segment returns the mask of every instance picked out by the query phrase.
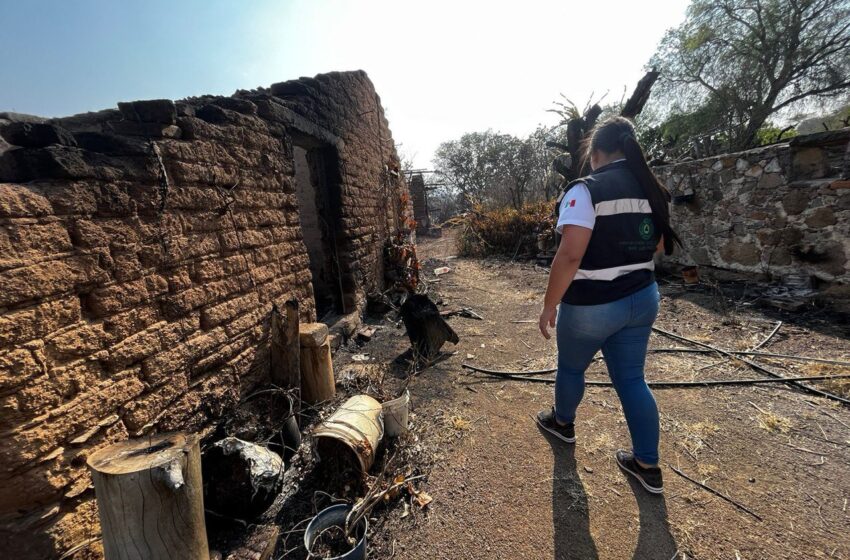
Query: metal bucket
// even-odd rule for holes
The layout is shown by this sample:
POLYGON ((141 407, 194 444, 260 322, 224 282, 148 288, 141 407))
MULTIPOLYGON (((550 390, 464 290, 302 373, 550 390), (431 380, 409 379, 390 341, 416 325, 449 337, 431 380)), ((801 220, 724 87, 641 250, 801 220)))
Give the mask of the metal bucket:
POLYGON ((410 394, 409 390, 405 390, 404 394, 400 397, 383 403, 383 416, 386 435, 390 437, 397 437, 408 431, 410 394))
POLYGON ((377 447, 384 435, 383 409, 381 403, 366 395, 358 395, 348 399, 342 406, 316 428, 313 433, 316 443, 316 449, 320 458, 325 454, 332 453, 339 449, 339 443, 353 453, 362 472, 367 472, 374 462, 377 447))
MULTIPOLYGON (((319 535, 325 530, 331 527, 336 526, 344 529, 347 516, 352 507, 347 504, 339 504, 327 508, 318 513, 310 522, 305 530, 304 545, 310 558, 320 558, 312 554, 312 548, 319 535)), ((365 515, 359 522, 355 530, 355 537, 358 541, 351 550, 341 555, 333 557, 326 557, 322 560, 366 560, 367 556, 366 535, 369 526, 365 515)))

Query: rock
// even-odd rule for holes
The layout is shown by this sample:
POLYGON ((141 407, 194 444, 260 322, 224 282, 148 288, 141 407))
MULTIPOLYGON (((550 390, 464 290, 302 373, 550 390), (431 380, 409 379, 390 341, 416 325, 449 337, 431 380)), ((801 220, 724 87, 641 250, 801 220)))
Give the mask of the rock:
POLYGON ((272 503, 279 490, 284 469, 284 463, 279 455, 262 446, 232 437, 227 437, 215 443, 203 456, 204 502, 206 508, 223 515, 240 518, 252 518, 266 510, 272 503))
POLYGON ((745 176, 752 177, 759 177, 763 174, 764 170, 760 165, 756 164, 751 167, 745 172, 745 176))
POLYGON ((833 211, 830 207, 821 207, 816 209, 805 219, 805 223, 812 228, 820 228, 835 225, 837 221, 833 211))
POLYGON ((760 176, 758 183, 758 188, 763 189, 773 189, 781 186, 785 184, 785 180, 782 174, 778 173, 765 173, 760 176))
POLYGON ((793 155, 792 165, 795 178, 805 178, 812 179, 821 178, 826 175, 827 167, 826 155, 822 149, 818 147, 804 147, 796 150, 793 155))
POLYGON ((751 266, 756 265, 760 260, 760 252, 755 244, 743 242, 736 240, 731 240, 720 249, 720 255, 725 262, 751 266))
POLYGON ((787 214, 792 215, 800 214, 804 210, 807 208, 810 201, 810 197, 807 191, 800 189, 795 189, 782 198, 782 205, 787 214))
POLYGON ((26 122, 12 122, 1 127, 0 134, 10 145, 28 148, 41 148, 55 144, 70 146, 76 146, 76 142, 73 136, 66 129, 50 124, 26 122))
POLYGON ((736 167, 735 165, 736 171, 737 171, 741 173, 745 172, 750 166, 749 162, 747 160, 739 158, 736 162, 736 167))
POLYGON ((711 166, 711 170, 715 172, 718 172, 722 170, 724 166, 722 160, 718 160, 711 166))
POLYGON ((160 99, 156 100, 151 100, 127 102, 118 103, 118 108, 125 120, 133 122, 144 122, 151 123, 172 124, 176 123, 176 118, 177 114, 175 105, 173 101, 165 99, 160 99))
POLYGON ((765 166, 764 171, 767 173, 777 173, 782 171, 778 158, 775 157, 765 166))

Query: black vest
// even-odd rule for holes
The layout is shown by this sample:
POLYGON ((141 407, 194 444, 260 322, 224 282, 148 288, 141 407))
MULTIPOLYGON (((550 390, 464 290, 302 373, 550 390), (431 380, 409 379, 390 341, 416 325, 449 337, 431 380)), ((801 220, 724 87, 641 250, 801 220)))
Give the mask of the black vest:
POLYGON ((632 294, 654 283, 654 252, 661 236, 652 218, 651 210, 642 188, 623 160, 599 168, 588 176, 574 181, 567 185, 556 206, 556 215, 560 209, 560 203, 565 193, 577 183, 584 182, 588 187, 596 214, 594 228, 586 251, 574 280, 562 298, 563 303, 575 305, 593 305, 611 302, 632 294))

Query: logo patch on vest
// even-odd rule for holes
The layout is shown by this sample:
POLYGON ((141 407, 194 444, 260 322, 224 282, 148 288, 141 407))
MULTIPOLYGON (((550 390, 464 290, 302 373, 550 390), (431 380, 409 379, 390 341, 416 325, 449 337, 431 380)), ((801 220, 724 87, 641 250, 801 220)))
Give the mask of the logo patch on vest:
POLYGON ((638 229, 640 237, 644 240, 648 240, 652 238, 654 231, 654 225, 652 219, 649 217, 645 217, 641 222, 638 229))
POLYGON ((569 202, 568 206, 572 208, 573 207, 575 207, 576 201, 575 199, 571 199, 569 202))

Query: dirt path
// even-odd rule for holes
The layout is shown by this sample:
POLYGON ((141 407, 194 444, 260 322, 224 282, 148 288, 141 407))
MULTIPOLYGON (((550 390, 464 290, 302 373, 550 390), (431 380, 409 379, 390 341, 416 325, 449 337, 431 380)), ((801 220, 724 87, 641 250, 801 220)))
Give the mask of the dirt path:
MULTIPOLYGON (((514 320, 536 320, 545 283, 545 272, 530 265, 452 258, 452 272, 440 278, 439 290, 448 306, 469 306, 484 316, 484 321, 450 319, 461 339, 456 356, 422 373, 412 385, 414 421, 429 423, 428 434, 442 443, 426 488, 435 497, 426 515, 396 516, 375 529, 377 545, 403 559, 671 559, 678 551, 690 558, 850 558, 850 410, 778 385, 655 391, 662 417, 661 463, 669 463, 735 498, 765 519, 758 520, 688 482, 664 466, 665 496, 650 496, 623 476, 611 457, 618 447, 629 447, 628 433, 616 395, 610 388, 588 388, 577 419, 578 444, 570 447, 544 437, 530 417, 552 403, 551 385, 489 379, 460 369, 461 361, 504 369, 533 369, 554 364, 555 342, 543 340, 533 323, 510 323, 514 320)), ((658 326, 728 347, 746 348, 758 343, 773 329, 776 318, 749 307, 727 309, 719 297, 665 287, 658 326)), ((780 332, 768 345, 769 350, 847 359, 850 355, 849 333, 830 323, 787 316, 780 332)), ((651 355, 647 369, 651 379, 716 379, 759 376, 728 361, 705 356, 651 355)), ((367 347, 377 357, 389 357, 405 347, 402 331, 388 332, 367 347)), ((420 259, 442 259, 455 253, 450 238, 420 243, 420 259)), ((606 379, 602 365, 593 365, 587 378, 606 379)), ((653 336, 651 347, 677 346, 668 340, 653 336)), ((810 371, 812 366, 799 366, 785 375, 810 371)))

